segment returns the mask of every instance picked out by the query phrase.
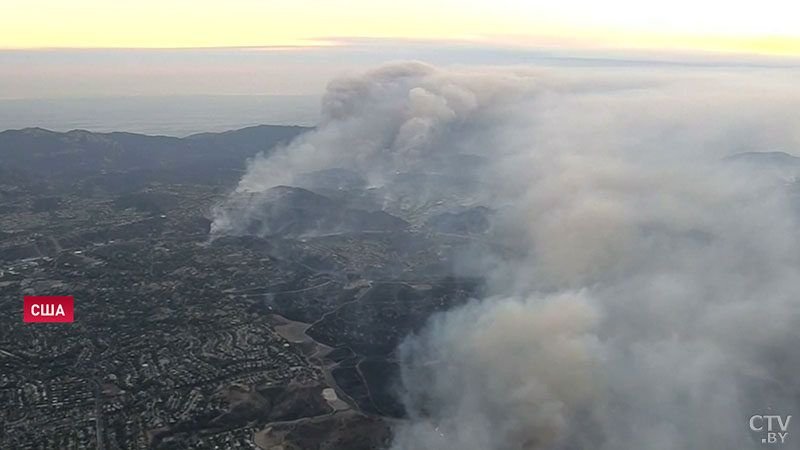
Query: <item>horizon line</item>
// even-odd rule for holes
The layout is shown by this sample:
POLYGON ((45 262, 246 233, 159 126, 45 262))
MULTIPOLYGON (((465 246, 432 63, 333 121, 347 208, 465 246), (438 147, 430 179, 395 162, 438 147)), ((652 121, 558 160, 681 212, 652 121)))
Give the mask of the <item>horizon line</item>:
POLYGON ((677 45, 669 45, 664 41, 638 44, 618 40, 590 39, 575 36, 513 35, 476 35, 452 37, 356 36, 317 36, 298 39, 302 44, 255 44, 233 45, 151 46, 124 45, 120 46, 58 45, 34 46, 0 45, 0 51, 10 52, 23 51, 37 52, 58 51, 194 51, 225 50, 290 52, 299 51, 331 50, 364 47, 379 47, 383 45, 402 43, 417 46, 444 46, 449 45, 487 49, 529 51, 543 50, 552 51, 631 52, 651 54, 695 55, 750 56, 774 58, 800 58, 800 40, 784 36, 674 36, 677 45), (773 51, 753 44, 774 40, 787 41, 798 41, 797 49, 792 45, 773 51), (726 42, 733 43, 738 41, 738 45, 720 45, 726 42), (689 41, 699 42, 693 46, 689 41))

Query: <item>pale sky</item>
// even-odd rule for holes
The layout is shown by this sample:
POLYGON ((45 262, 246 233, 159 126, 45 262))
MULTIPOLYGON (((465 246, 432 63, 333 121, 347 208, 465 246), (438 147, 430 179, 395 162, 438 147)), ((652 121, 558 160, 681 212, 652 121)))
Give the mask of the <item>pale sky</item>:
POLYGON ((412 0, 394 1, 372 0, 300 0, 286 1, 240 0, 213 1, 203 0, 5 0, 0 15, 0 48, 78 47, 103 48, 158 48, 325 45, 327 36, 441 39, 460 39, 512 46, 568 45, 620 48, 690 49, 735 52, 800 55, 800 2, 783 0, 738 1, 722 0, 677 0, 656 2, 636 0, 539 0, 523 1, 501 0, 412 0))
POLYGON ((676 0, 660 2, 625 0, 487 0, 287 0, 278 2, 267 0, 19 0, 0 0, 0 100, 145 96, 220 95, 320 95, 331 78, 395 60, 418 60, 436 65, 533 66, 563 65, 594 66, 640 64, 680 64, 750 67, 763 65, 800 68, 800 2, 769 0, 746 2, 714 0, 676 0))

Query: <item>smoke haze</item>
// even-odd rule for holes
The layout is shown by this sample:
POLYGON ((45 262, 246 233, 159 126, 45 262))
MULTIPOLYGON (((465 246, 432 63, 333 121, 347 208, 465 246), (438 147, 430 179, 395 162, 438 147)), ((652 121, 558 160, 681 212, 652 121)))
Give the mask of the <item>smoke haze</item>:
POLYGON ((455 271, 486 277, 487 296, 431 318, 422 331, 407 338, 397 351, 402 366, 400 394, 409 417, 396 427, 393 450, 622 449, 628 450, 727 449, 757 445, 747 425, 752 414, 796 414, 800 398, 800 301, 800 269, 798 160, 779 153, 737 154, 770 151, 796 152, 800 141, 800 88, 792 70, 656 69, 652 68, 440 69, 418 63, 396 63, 331 81, 324 98, 320 126, 285 147, 252 161, 229 203, 217 209, 213 230, 219 234, 246 234, 276 185, 308 186, 309 175, 340 168, 357 173, 370 195, 362 201, 420 227, 432 213, 462 212, 481 205, 492 209, 489 229, 464 261, 455 262, 455 271))

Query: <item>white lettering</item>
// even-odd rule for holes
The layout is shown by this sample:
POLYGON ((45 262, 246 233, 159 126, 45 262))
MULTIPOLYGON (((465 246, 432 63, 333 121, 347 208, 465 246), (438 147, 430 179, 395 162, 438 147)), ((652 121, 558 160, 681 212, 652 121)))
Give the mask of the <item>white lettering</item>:
POLYGON ((778 421, 780 430, 785 432, 788 428, 789 423, 792 417, 793 416, 789 415, 786 418, 785 423, 779 415, 778 417, 778 421))
POLYGON ((750 429, 753 431, 761 431, 763 430, 763 426, 759 426, 758 428, 755 427, 754 420, 757 419, 761 420, 763 423, 763 419, 761 415, 755 415, 750 418, 750 429))
POLYGON ((779 415, 754 415, 750 417, 749 424, 751 430, 757 432, 764 432, 761 442, 765 444, 784 444, 789 434, 787 430, 791 420, 792 415, 787 415, 785 418, 779 415), (773 429, 780 429, 780 432, 774 432, 773 429), (766 427, 763 426, 766 421, 766 427))
POLYGON ((770 415, 766 415, 762 417, 767 420, 767 431, 773 431, 773 419, 779 416, 770 415))
POLYGON ((64 313, 63 306, 60 304, 59 303, 56 313, 56 315, 65 316, 65 311, 64 313))
POLYGON ((41 305, 35 304, 31 306, 31 314, 35 316, 37 316, 39 315, 39 311, 38 310, 40 306, 41 305))

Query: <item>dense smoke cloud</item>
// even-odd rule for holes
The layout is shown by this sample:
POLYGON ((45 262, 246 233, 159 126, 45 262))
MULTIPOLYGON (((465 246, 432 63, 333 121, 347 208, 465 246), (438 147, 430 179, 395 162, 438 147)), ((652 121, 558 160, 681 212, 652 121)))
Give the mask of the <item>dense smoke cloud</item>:
POLYGON ((402 365, 402 397, 410 418, 396 429, 394 450, 619 449, 732 449, 757 445, 747 423, 753 413, 796 414, 800 398, 800 299, 800 233, 794 160, 774 154, 729 158, 745 151, 796 150, 800 139, 800 88, 791 79, 798 74, 783 70, 727 72, 713 69, 632 69, 444 70, 408 62, 333 81, 323 103, 323 121, 315 131, 270 155, 253 161, 239 185, 237 207, 218 209, 214 231, 236 233, 259 208, 259 196, 275 185, 296 184, 306 173, 333 168, 355 169, 380 196, 382 208, 415 223, 421 208, 459 210, 481 204, 495 210, 486 240, 493 245, 474 250, 468 270, 486 275, 489 296, 435 317, 419 334, 409 337, 398 350, 402 365), (397 182, 405 173, 425 173, 425 182, 410 185, 397 182))

